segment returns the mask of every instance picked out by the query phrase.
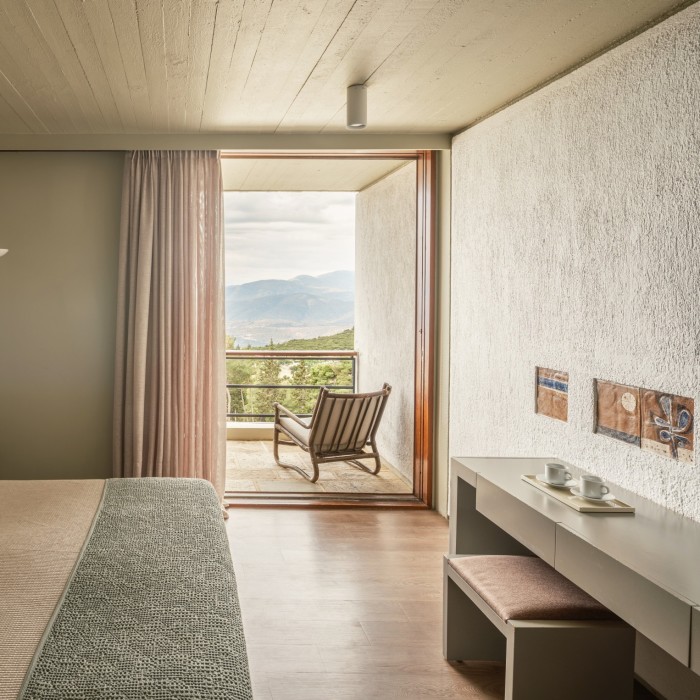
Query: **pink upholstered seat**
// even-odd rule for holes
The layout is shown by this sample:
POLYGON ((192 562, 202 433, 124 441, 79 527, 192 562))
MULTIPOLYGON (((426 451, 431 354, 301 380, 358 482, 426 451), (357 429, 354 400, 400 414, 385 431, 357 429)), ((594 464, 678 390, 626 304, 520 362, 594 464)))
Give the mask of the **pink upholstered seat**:
POLYGON ((504 620, 587 620, 616 619, 615 615, 601 604, 537 557, 520 556, 484 555, 451 559, 449 564, 490 607, 504 620))

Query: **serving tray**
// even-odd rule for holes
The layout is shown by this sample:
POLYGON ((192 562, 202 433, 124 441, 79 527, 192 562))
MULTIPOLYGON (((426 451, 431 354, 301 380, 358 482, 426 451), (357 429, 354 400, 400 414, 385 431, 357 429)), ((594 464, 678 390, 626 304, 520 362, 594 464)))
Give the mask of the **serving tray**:
POLYGON ((577 511, 585 513, 635 513, 634 507, 618 499, 598 503, 573 495, 568 489, 552 487, 538 480, 535 475, 530 475, 522 474, 521 479, 552 497, 577 511))

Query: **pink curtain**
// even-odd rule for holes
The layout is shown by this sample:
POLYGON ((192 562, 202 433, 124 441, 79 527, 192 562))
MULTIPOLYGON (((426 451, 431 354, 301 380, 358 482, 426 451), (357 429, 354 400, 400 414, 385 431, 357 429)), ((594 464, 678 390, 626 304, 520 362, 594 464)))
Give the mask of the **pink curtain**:
POLYGON ((225 353, 222 190, 220 160, 218 152, 158 151, 135 151, 126 155, 122 198, 114 423, 114 475, 121 477, 161 476, 208 478, 223 497, 225 474, 225 353))

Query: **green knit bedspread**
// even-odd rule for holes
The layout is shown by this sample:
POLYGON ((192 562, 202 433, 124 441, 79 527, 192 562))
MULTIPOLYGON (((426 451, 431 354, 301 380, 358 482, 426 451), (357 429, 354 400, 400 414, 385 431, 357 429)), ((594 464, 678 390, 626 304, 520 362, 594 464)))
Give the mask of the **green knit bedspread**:
POLYGON ((22 700, 250 700, 252 696, 246 650, 233 567, 219 503, 212 485, 198 479, 109 479, 91 533, 61 603, 28 674, 21 696, 22 700))

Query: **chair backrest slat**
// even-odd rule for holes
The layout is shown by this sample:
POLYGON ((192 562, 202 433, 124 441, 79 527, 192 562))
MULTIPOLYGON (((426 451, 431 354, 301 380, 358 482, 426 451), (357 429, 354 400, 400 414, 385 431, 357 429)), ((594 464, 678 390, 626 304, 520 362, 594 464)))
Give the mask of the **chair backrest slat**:
POLYGON ((391 387, 386 383, 381 391, 364 394, 337 394, 329 392, 325 387, 321 390, 313 418, 309 438, 311 444, 317 453, 358 452, 369 440, 373 440, 391 387))
POLYGON ((357 444, 360 434, 360 432, 369 409, 370 402, 366 397, 357 411, 355 422, 350 433, 351 438, 350 439, 353 444, 357 444))
POLYGON ((369 415, 366 418, 365 423, 367 426, 367 439, 371 438, 375 426, 378 425, 377 419, 379 411, 382 405, 382 403, 379 399, 375 399, 372 403, 368 412, 369 415))
POLYGON ((333 436, 330 442, 330 451, 336 451, 340 448, 345 418, 346 408, 353 409, 349 402, 345 401, 340 401, 338 402, 339 409, 333 432, 333 436))
POLYGON ((325 444, 330 421, 329 420, 335 406, 334 399, 328 397, 329 391, 322 388, 317 405, 318 409, 315 413, 315 420, 312 426, 310 437, 310 442, 315 445, 316 443, 321 444, 325 444), (313 439, 320 432, 317 440, 313 439))

